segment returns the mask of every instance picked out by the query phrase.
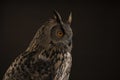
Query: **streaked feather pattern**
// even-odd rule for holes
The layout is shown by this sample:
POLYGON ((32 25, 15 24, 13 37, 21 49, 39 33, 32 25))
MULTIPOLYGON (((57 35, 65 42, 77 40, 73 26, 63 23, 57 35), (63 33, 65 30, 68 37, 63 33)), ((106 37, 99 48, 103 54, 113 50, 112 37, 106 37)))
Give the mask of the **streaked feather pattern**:
POLYGON ((72 36, 73 34, 71 28, 70 29, 71 16, 70 16, 69 24, 63 22, 61 17, 58 12, 55 12, 56 17, 54 18, 56 19, 51 19, 51 20, 42 25, 35 35, 33 39, 28 47, 25 52, 22 53, 15 59, 6 72, 3 78, 3 80, 68 80, 69 78, 71 68, 72 64, 72 58, 71 54, 72 46, 72 36), (58 31, 63 33, 63 36, 58 38, 56 32, 58 31))

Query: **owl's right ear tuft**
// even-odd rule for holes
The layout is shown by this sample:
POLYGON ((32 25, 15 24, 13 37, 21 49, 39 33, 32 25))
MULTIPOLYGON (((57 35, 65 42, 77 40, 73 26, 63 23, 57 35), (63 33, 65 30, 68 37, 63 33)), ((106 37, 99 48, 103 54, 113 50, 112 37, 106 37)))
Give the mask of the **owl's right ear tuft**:
POLYGON ((63 24, 62 19, 59 13, 55 10, 54 11, 54 19, 59 23, 63 24))
POLYGON ((72 12, 70 12, 67 22, 69 25, 71 24, 72 20, 72 12))

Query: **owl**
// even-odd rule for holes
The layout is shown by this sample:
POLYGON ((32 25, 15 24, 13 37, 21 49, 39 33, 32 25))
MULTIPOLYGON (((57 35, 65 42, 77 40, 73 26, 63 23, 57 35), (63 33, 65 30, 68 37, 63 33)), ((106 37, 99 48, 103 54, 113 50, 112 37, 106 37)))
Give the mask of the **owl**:
POLYGON ((71 27, 70 27, 72 19, 72 14, 69 15, 68 20, 64 21, 62 19, 60 15, 57 11, 54 11, 54 17, 45 22, 38 30, 29 45, 28 48, 15 59, 6 72, 3 78, 3 80, 69 80, 70 70, 71 72, 72 60, 71 52, 72 48, 72 39, 73 33, 71 27))

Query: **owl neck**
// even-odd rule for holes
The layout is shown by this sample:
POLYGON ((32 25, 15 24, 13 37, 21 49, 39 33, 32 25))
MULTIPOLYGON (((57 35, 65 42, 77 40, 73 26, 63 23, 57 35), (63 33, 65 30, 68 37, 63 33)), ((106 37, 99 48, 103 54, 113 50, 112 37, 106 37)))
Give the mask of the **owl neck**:
POLYGON ((43 46, 46 44, 42 44, 44 45, 39 44, 39 40, 35 39, 37 38, 35 36, 26 50, 27 51, 31 52, 34 51, 42 51, 44 48, 44 50, 48 50, 52 48, 56 51, 66 51, 70 53, 72 48, 72 45, 70 46, 62 44, 56 44, 51 41, 52 42, 48 43, 47 42, 48 46, 43 46))
POLYGON ((48 49, 43 49, 39 54, 40 57, 38 58, 44 58, 45 59, 46 57, 46 60, 55 61, 53 60, 57 61, 55 59, 61 58, 62 59, 65 57, 63 56, 67 54, 67 50, 61 48, 61 49, 54 46, 52 46, 48 49))

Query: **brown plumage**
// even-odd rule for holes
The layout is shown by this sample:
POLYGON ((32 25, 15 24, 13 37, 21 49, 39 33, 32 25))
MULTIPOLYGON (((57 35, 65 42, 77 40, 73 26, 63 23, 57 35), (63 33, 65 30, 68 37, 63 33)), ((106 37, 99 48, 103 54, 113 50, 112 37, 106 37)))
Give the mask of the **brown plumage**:
POLYGON ((48 21, 39 28, 35 36, 26 50, 26 51, 19 55, 10 66, 6 72, 3 78, 3 80, 68 80, 69 78, 72 62, 71 50, 72 48, 72 36, 73 34, 71 29, 70 26, 72 18, 72 17, 71 13, 67 21, 68 22, 63 22, 61 17, 58 12, 55 11, 55 14, 54 19, 52 19, 48 21))

